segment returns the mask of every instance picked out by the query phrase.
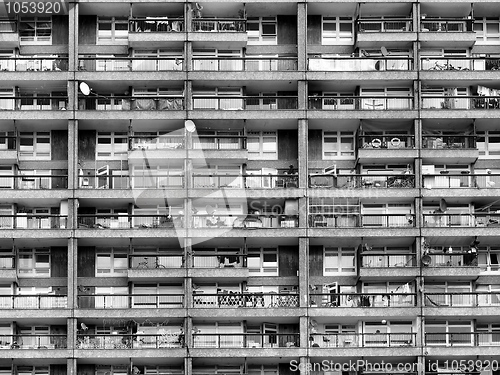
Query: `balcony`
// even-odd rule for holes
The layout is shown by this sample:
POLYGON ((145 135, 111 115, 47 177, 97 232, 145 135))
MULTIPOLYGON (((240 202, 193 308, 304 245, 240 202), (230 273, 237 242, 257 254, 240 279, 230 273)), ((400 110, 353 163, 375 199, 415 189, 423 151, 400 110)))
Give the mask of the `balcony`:
POLYGON ((67 109, 68 99, 66 96, 60 96, 40 95, 38 96, 26 95, 20 96, 4 96, 0 97, 0 110, 13 111, 54 111, 65 110, 67 109))
POLYGON ((500 306, 500 293, 476 292, 444 293, 426 293, 424 295, 425 306, 432 307, 477 307, 500 306))
MULTIPOLYGON (((495 71, 500 70, 500 59, 496 58, 480 57, 455 57, 451 58, 441 57, 442 58, 435 57, 431 58, 421 58, 421 70, 432 71, 495 71)), ((438 78, 442 78, 441 74, 438 78)))
POLYGON ((426 227, 468 227, 500 227, 500 212, 485 213, 472 212, 460 214, 432 213, 423 214, 424 223, 422 224, 426 227))
POLYGON ((257 110, 261 111, 280 110, 294 110, 298 109, 298 97, 294 96, 213 96, 193 96, 193 110, 257 110))
POLYGON ((83 335, 78 333, 77 337, 76 348, 81 349, 151 349, 176 348, 180 348, 184 347, 184 335, 179 333, 171 333, 170 331, 166 331, 161 334, 97 334, 99 335, 87 334, 83 335))
POLYGON ((137 270, 144 269, 173 268, 180 268, 184 267, 184 256, 181 254, 162 254, 160 255, 155 253, 149 254, 140 252, 140 254, 135 254, 129 255, 129 269, 137 270))
POLYGON ((184 295, 180 294, 115 294, 111 295, 103 294, 93 294, 91 295, 78 295, 78 304, 79 308, 104 309, 118 309, 141 308, 154 308, 158 309, 169 308, 182 308, 184 303, 184 295))
POLYGON ((364 19, 362 18, 357 20, 356 24, 357 28, 357 47, 373 47, 375 45, 401 46, 402 43, 406 45, 416 40, 416 33, 413 32, 413 22, 412 18, 403 17, 399 18, 377 19, 370 18, 364 19))
POLYGON ((361 57, 311 57, 308 58, 308 71, 331 72, 338 72, 387 71, 408 71, 413 69, 413 63, 412 59, 404 57, 381 57, 377 58, 361 57))
POLYGON ((156 47, 159 45, 164 45, 169 42, 182 42, 185 37, 185 21, 182 16, 173 16, 169 17, 161 16, 159 17, 135 17, 129 19, 129 31, 128 38, 130 47, 135 48, 156 47))
MULTIPOLYGON (((430 262, 426 266, 431 268, 434 267, 478 267, 478 258, 477 253, 465 252, 459 252, 451 253, 453 252, 443 253, 439 254, 430 252, 426 254, 428 255, 430 262)), ((445 247, 445 251, 447 250, 445 247)))
POLYGON ((270 214, 266 215, 250 214, 232 214, 230 215, 197 215, 193 216, 193 228, 233 228, 237 229, 250 228, 298 228, 298 215, 292 215, 270 214))
MULTIPOLYGON (((162 190, 167 189, 178 189, 184 187, 184 176, 175 173, 169 174, 156 174, 152 173, 149 175, 137 175, 133 176, 101 174, 97 175, 93 174, 89 174, 79 177, 79 189, 97 189, 101 190, 106 189, 117 190, 140 189, 158 189, 162 190)), ((151 158, 144 157, 139 160, 142 161, 147 160, 151 161, 151 158)), ((130 158, 129 161, 132 165, 135 158, 130 158)))
POLYGON ((63 349, 67 348, 67 338, 66 334, 48 335, 50 334, 42 335, 43 334, 31 335, 18 334, 14 335, 0 335, 0 349, 63 349))
POLYGON ((415 225, 415 219, 414 214, 377 214, 339 213, 335 214, 331 213, 317 213, 313 214, 309 214, 309 226, 313 228, 413 228, 415 225))
POLYGON ((284 174, 272 175, 274 174, 264 175, 226 175, 198 174, 193 176, 193 188, 205 188, 209 189, 218 188, 229 188, 262 189, 289 188, 298 188, 298 176, 293 176, 284 174))
POLYGON ((220 334, 207 334, 197 333, 193 335, 193 347, 196 348, 291 348, 300 346, 299 337, 298 333, 291 334, 269 333, 242 333, 220 334))
MULTIPOLYGON (((437 135, 422 135, 422 145, 421 156, 426 162, 438 164, 443 163, 451 164, 455 163, 459 164, 474 163, 479 156, 479 151, 476 147, 476 135, 453 134, 451 135, 437 135)), ((442 171, 441 174, 448 174, 450 171, 442 171)))
POLYGON ((363 111, 386 110, 412 110, 414 101, 412 97, 406 96, 390 96, 392 97, 384 96, 334 96, 309 96, 308 100, 309 104, 308 108, 311 110, 359 110, 363 111))
POLYGON ((193 71, 220 71, 224 72, 233 71, 258 72, 285 71, 298 71, 298 61, 296 57, 275 57, 271 58, 255 57, 220 57, 216 58, 212 57, 193 57, 193 71))
POLYGON ((416 255, 409 253, 380 253, 378 254, 375 252, 368 251, 361 253, 361 268, 371 269, 374 268, 396 268, 417 267, 416 260, 416 255))
POLYGON ((0 187, 22 190, 36 190, 59 189, 67 189, 68 175, 37 175, 21 174, 23 175, 9 176, 0 176, 0 187))
POLYGON ((462 96, 450 95, 430 96, 426 95, 422 97, 422 109, 429 109, 434 110, 438 109, 457 110, 485 110, 500 109, 500 99, 496 96, 462 96))
POLYGON ((397 174, 393 175, 387 174, 368 174, 330 175, 309 175, 309 187, 326 187, 344 189, 384 188, 415 188, 415 176, 412 174, 397 174))
POLYGON ((79 56, 78 71, 103 72, 145 72, 168 71, 182 71, 183 69, 184 62, 183 58, 173 57, 153 57, 149 58, 141 57, 125 57, 103 58, 87 57, 79 56))
MULTIPOLYGON (((2 135, 0 138, 0 164, 16 164, 18 161, 17 142, 17 137, 13 135, 2 135)), ((1 186, 4 187, 3 183, 1 186)), ((12 134, 14 133, 9 133, 12 134)))
POLYGON ((435 188, 442 188, 446 189, 455 188, 500 188, 500 174, 493 173, 487 174, 474 174, 462 173, 460 174, 426 174, 422 175, 424 188, 432 189, 435 188))
POLYGON ((424 46, 429 47, 439 47, 445 45, 451 48, 468 47, 472 47, 476 41, 476 34, 473 30, 473 18, 442 18, 422 17, 420 28, 420 39, 424 46))
POLYGON ((9 20, 0 20, 0 43, 5 47, 10 47, 12 48, 19 47, 19 35, 17 27, 17 22, 9 20))
POLYGON ((66 57, 49 58, 31 57, 2 57, 0 60, 0 71, 9 72, 49 72, 68 71, 68 58, 66 57))
POLYGON ((498 331, 494 331, 492 332, 452 332, 454 333, 447 332, 425 333, 425 345, 430 346, 444 346, 448 347, 457 346, 496 346, 500 345, 498 331))
POLYGON ((2 295, 0 297, 0 309, 62 309, 67 308, 67 295, 61 295, 51 294, 49 295, 38 294, 36 295, 12 295, 8 296, 2 295))
POLYGON ((154 96, 150 97, 140 96, 113 96, 109 97, 90 98, 84 97, 79 99, 79 110, 86 110, 109 111, 166 111, 171 110, 173 111, 184 110, 184 97, 162 96, 154 96))
POLYGON ((201 18, 192 20, 192 32, 229 32, 246 33, 246 20, 239 18, 201 18))
POLYGON ((388 135, 380 134, 362 134, 357 137, 357 158, 360 163, 371 163, 374 159, 381 163, 392 163, 396 162, 403 163, 413 163, 414 159, 418 156, 418 152, 415 148, 415 136, 407 133, 403 133, 399 134, 392 134, 388 135))
POLYGON ((284 308, 299 307, 299 294, 277 293, 238 293, 228 292, 230 293, 206 294, 199 295, 195 293, 193 296, 193 307, 196 308, 284 308))
POLYGON ((130 151, 138 150, 168 150, 185 149, 185 135, 169 134, 165 134, 150 136, 141 135, 141 136, 136 135, 129 137, 130 151))
POLYGON ((20 213, 13 215, 0 215, 0 229, 63 229, 67 228, 67 216, 52 214, 33 214, 20 213))
POLYGON ((159 215, 161 214, 152 215, 124 214, 114 215, 104 214, 96 215, 79 214, 77 221, 79 229, 132 229, 171 228, 183 228, 183 219, 181 216, 159 215))
POLYGON ((309 295, 310 303, 310 307, 345 307, 349 308, 356 307, 370 307, 374 308, 379 307, 412 307, 416 306, 416 293, 395 293, 389 292, 387 293, 351 293, 333 294, 317 293, 309 295))
POLYGON ((416 333, 368 333, 360 334, 356 333, 336 334, 323 334, 315 333, 310 335, 313 340, 310 340, 310 345, 314 347, 329 348, 341 348, 352 347, 356 348, 369 347, 412 347, 416 346, 416 333))

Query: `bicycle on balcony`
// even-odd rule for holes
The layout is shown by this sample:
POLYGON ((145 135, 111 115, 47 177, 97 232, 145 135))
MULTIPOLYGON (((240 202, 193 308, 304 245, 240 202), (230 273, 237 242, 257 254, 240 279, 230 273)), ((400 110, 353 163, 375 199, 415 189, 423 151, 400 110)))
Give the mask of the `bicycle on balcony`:
POLYGON ((150 266, 149 258, 147 257, 143 257, 144 261, 138 263, 137 269, 138 268, 148 268, 146 269, 153 268, 166 268, 165 265, 161 264, 158 259, 159 258, 155 258, 154 263, 153 262, 150 266))

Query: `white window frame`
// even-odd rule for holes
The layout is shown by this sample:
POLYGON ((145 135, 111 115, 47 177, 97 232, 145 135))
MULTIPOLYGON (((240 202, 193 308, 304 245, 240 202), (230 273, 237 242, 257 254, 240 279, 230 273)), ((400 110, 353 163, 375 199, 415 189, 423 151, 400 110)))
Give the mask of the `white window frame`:
POLYGON ((95 286, 95 308, 104 308, 108 309, 129 308, 128 286, 120 287, 99 287, 95 286))
POLYGON ((18 275, 22 277, 51 277, 51 258, 50 249, 46 248, 41 248, 39 249, 18 249, 17 261, 18 265, 18 275), (21 268, 21 256, 25 256, 27 261, 28 259, 31 264, 31 268, 21 268), (40 263, 37 259, 43 256, 48 256, 48 266, 44 267, 40 263))
POLYGON ((183 304, 182 300, 184 293, 184 289, 182 284, 167 284, 163 283, 149 284, 138 284, 134 283, 132 287, 132 308, 181 308, 183 304), (141 294, 145 294, 142 297, 141 294))
POLYGON ((269 17, 247 17, 247 25, 248 45, 277 45, 278 22, 276 16, 269 17), (271 33, 265 34, 264 27, 270 25, 274 25, 275 32, 271 33), (249 30, 249 24, 258 24, 258 30, 249 30))
POLYGON ((492 18, 488 17, 474 17, 474 30, 476 34, 476 44, 500 44, 500 17, 494 17, 492 18), (490 33, 488 31, 488 24, 495 24, 499 31, 490 33))
POLYGON ((355 159, 355 133, 350 131, 325 131, 325 129, 322 133, 322 144, 323 160, 351 159, 355 159), (337 147, 335 151, 326 152, 326 144, 325 140, 330 138, 335 138, 337 147), (342 140, 347 138, 352 138, 352 149, 346 150, 342 149, 342 140))
POLYGON ((124 248, 97 248, 96 250, 95 273, 96 277, 122 277, 126 276, 128 269, 128 249, 124 248), (109 268, 105 268, 104 266, 99 264, 99 257, 104 258, 109 258, 109 268), (120 267, 119 264, 121 262, 116 259, 125 259, 125 267, 120 267))
POLYGON ((96 137, 96 160, 106 160, 113 159, 126 160, 128 155, 128 132, 97 132, 96 137), (111 143, 101 143, 105 139, 109 139, 111 143))
POLYGON ((36 16, 34 17, 21 17, 19 24, 19 28, 20 42, 23 45, 35 44, 38 45, 48 45, 52 44, 52 17, 42 17, 36 16), (34 26, 33 29, 35 35, 31 36, 22 36, 22 26, 23 22, 32 22, 34 26), (43 35, 45 30, 50 30, 50 35, 43 35), (47 22, 49 23, 49 27, 40 27, 47 22))
POLYGON ((356 251, 356 247, 325 247, 323 250, 323 276, 329 276, 343 274, 356 274, 357 266, 356 251), (334 254, 337 259, 337 268, 329 267, 328 263, 333 261, 326 258, 332 258, 334 254), (350 263, 352 258, 352 266, 350 265, 347 267, 343 267, 343 263, 344 259, 350 263))
POLYGON ((248 160, 278 160, 278 131, 247 131, 247 138, 248 160), (266 151, 264 150, 265 140, 269 138, 275 145, 274 150, 266 151), (256 139, 258 143, 258 151, 251 150, 249 146, 251 139, 256 139))
POLYGON ((322 16, 321 25, 321 34, 322 38, 321 45, 352 45, 354 42, 354 21, 352 17, 326 16, 322 16), (346 31, 341 31, 341 26, 347 24, 351 24, 351 30, 348 34, 346 31), (330 24, 335 24, 335 31, 325 31, 325 25, 330 24))
POLYGON ((14 167, 12 166, 0 166, 0 189, 13 189, 14 187, 14 167))
POLYGON ((143 50, 133 50, 133 54, 134 60, 132 60, 132 71, 182 71, 183 67, 183 49, 145 49, 143 50), (140 60, 140 58, 157 58, 157 60, 140 60), (161 58, 169 58, 165 60, 161 58))
POLYGON ((16 374, 19 375, 49 375, 50 371, 50 366, 28 366, 22 365, 24 366, 17 366, 16 369, 17 370, 16 374))
POLYGON ((247 256, 247 267, 251 276, 279 276, 279 253, 278 248, 252 248, 254 247, 248 249, 247 256), (265 262, 265 255, 273 255, 277 258, 275 262, 265 262), (254 258, 259 264, 254 267, 251 263, 250 258, 254 258))
POLYGON ((425 326, 425 333, 428 333, 427 329, 433 327, 445 328, 443 331, 431 332, 437 334, 445 334, 445 342, 441 343, 434 343, 430 344, 426 341, 426 345, 433 346, 473 346, 474 335, 473 334, 473 325, 472 321, 426 321, 425 326), (470 333, 470 342, 464 343, 450 343, 450 335, 448 335, 454 331, 449 329, 454 327, 464 327, 459 329, 460 333, 470 333))
POLYGON ((484 142, 480 142, 485 144, 481 146, 479 141, 476 142, 479 151, 479 158, 483 159, 499 159, 500 155, 500 131, 494 130, 488 130, 484 131, 477 131, 478 138, 484 137, 484 142), (499 139, 499 141, 494 143, 490 142, 490 138, 495 138, 499 139), (498 146, 496 148, 492 147, 493 143, 498 146))
POLYGON ((243 67, 242 50, 240 49, 235 50, 211 48, 195 48, 193 51, 193 70, 202 71, 242 71, 243 67), (228 60, 220 59, 224 57, 237 58, 228 60), (213 59, 208 58, 213 56, 213 59))
POLYGON ((98 17, 97 26, 97 44, 105 44, 109 43, 118 44, 128 44, 128 19, 125 17, 98 17), (125 24, 126 28, 126 31, 120 30, 116 30, 116 26, 120 24, 125 24), (101 30, 100 27, 103 24, 110 24, 110 30, 101 30))
POLYGON ((51 160, 51 131, 47 132, 20 132, 19 139, 19 160, 51 160), (22 139, 32 139, 32 145, 28 146, 22 146, 22 139), (44 140, 43 143, 39 141, 44 140))

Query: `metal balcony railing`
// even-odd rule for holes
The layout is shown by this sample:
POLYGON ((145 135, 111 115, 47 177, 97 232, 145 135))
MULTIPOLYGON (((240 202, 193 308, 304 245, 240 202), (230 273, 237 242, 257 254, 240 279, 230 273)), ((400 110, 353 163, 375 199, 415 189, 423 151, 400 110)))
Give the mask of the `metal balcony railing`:
POLYGON ((358 348, 363 347, 412 347, 416 346, 416 333, 366 333, 362 334, 354 333, 326 334, 315 333, 310 335, 310 345, 323 348, 335 348, 354 347, 358 348))
POLYGON ((184 294, 137 294, 115 294, 111 295, 107 294, 77 295, 79 308, 105 309, 117 309, 140 308, 182 308, 184 303, 184 294))
POLYGON ((18 31, 17 25, 17 21, 4 20, 0 20, 0 33, 17 33, 18 31))
POLYGON ((370 214, 348 213, 314 213, 309 215, 309 226, 315 228, 341 228, 352 227, 375 228, 387 227, 388 228, 407 228, 415 226, 415 214, 370 214))
POLYGON ((298 227, 298 215, 280 215, 282 214, 270 215, 242 214, 224 214, 220 215, 197 215, 193 216, 193 228, 294 228, 298 227))
POLYGON ((452 252, 438 254, 436 253, 427 253, 431 260, 427 267, 478 267, 478 260, 477 253, 459 252, 453 253, 452 252))
POLYGON ((475 135, 422 135, 422 147, 429 149, 475 149, 477 136, 475 135))
POLYGON ((320 293, 310 294, 309 297, 311 307, 411 307, 416 306, 416 293, 396 293, 388 292, 386 293, 344 293, 340 294, 320 293))
POLYGON ((16 334, 14 335, 0 335, 0 349, 63 349, 67 348, 67 334, 34 334, 30 335, 22 334, 16 334))
POLYGON ((233 252, 220 252, 214 253, 202 251, 194 251, 192 262, 192 266, 195 268, 247 268, 247 256, 239 253, 233 252))
POLYGON ((205 96, 193 95, 193 109, 198 110, 285 110, 298 109, 298 97, 294 96, 244 96, 240 95, 228 96, 205 96))
POLYGON ((416 255, 409 253, 393 253, 389 254, 385 253, 379 253, 371 252, 361 253, 361 268, 389 268, 412 267, 417 267, 416 260, 416 255))
POLYGON ((67 308, 67 295, 45 294, 38 294, 36 295, 10 295, 8 296, 4 295, 0 296, 0 309, 52 309, 67 308))
POLYGON ((252 57, 193 57, 193 70, 196 71, 298 71, 298 59, 295 57, 276 57, 272 58, 252 57))
POLYGON ((373 71, 408 71, 413 69, 413 61, 411 58, 402 56, 398 57, 379 57, 375 58, 365 57, 308 57, 308 71, 335 71, 344 72, 373 71))
POLYGON ((150 189, 174 189, 184 187, 184 176, 176 174, 155 174, 151 173, 151 175, 139 175, 135 176, 94 174, 88 174, 79 177, 79 188, 84 189, 150 189))
POLYGON ((423 186, 429 188, 500 188, 500 174, 491 173, 489 174, 472 174, 462 173, 460 174, 427 174, 423 175, 423 186))
MULTIPOLYGON (((386 174, 350 174, 348 175, 325 176, 323 177, 333 179, 333 188, 359 189, 360 188, 415 188, 415 176, 412 174, 394 174, 390 175, 386 174)), ((322 182, 321 177, 316 178, 313 174, 310 178, 310 186, 312 187, 321 186, 322 182)))
POLYGON ((300 346, 299 338, 299 334, 259 333, 239 333, 217 334, 206 334, 198 333, 193 335, 193 347, 196 348, 290 348, 300 346))
POLYGON ((425 58, 421 58, 421 70, 433 70, 466 71, 470 70, 477 71, 491 71, 500 70, 500 59, 496 58, 480 57, 429 57, 425 58))
POLYGON ((129 269, 142 269, 175 268, 179 268, 184 266, 184 257, 181 253, 175 254, 155 254, 139 253, 135 254, 129 255, 129 269))
POLYGON ((246 136, 238 136, 230 135, 226 136, 222 135, 212 136, 214 135, 208 135, 198 134, 197 139, 193 139, 193 149, 214 150, 242 150, 246 149, 246 136))
POLYGON ((0 57, 0 71, 14 71, 21 72, 28 71, 32 72, 37 71, 68 71, 68 58, 66 57, 49 58, 33 57, 0 57))
POLYGON ((425 32, 473 32, 472 26, 473 24, 473 19, 455 18, 433 18, 427 17, 421 20, 420 32, 425 32))
POLYGON ((184 335, 179 333, 173 333, 169 331, 166 331, 162 334, 80 334, 77 336, 76 349, 149 349, 172 348, 180 348, 184 347, 184 335))
POLYGON ((12 215, 0 215, 0 229, 63 229, 67 228, 67 216, 52 214, 27 214, 20 213, 12 215))
POLYGON ((496 330, 491 332, 440 332, 425 332, 425 345, 432 346, 496 346, 500 345, 500 332, 496 330))
POLYGON ((8 188, 24 190, 65 189, 67 188, 68 176, 66 175, 32 175, 22 174, 24 175, 8 176, 0 176, 0 187, 4 188, 8 188))
POLYGON ((224 175, 202 174, 193 175, 193 188, 242 188, 251 189, 280 188, 298 188, 298 176, 288 175, 271 175, 224 175))
POLYGON ((135 71, 139 72, 144 71, 182 71, 184 64, 184 57, 115 57, 111 58, 95 57, 87 57, 79 56, 78 70, 83 71, 102 71, 106 72, 117 71, 123 71, 128 72, 135 71))
POLYGON ((414 101, 413 97, 407 96, 325 96, 309 96, 308 100, 309 104, 309 109, 314 110, 412 110, 414 107, 414 101))
POLYGON ((181 96, 116 96, 108 97, 101 96, 97 97, 79 97, 79 110, 106 110, 128 111, 132 110, 139 111, 156 111, 179 110, 184 110, 184 98, 181 96))
POLYGON ((184 31, 184 19, 181 17, 135 17, 129 19, 129 32, 138 33, 151 33, 149 32, 157 33, 180 32, 184 31))
POLYGON ((27 111, 31 110, 40 111, 65 110, 67 109, 68 98, 65 96, 52 96, 48 95, 44 96, 30 96, 26 95, 18 96, 5 96, 5 94, 0 97, 0 110, 27 111))
POLYGON ((471 213, 452 213, 448 214, 444 213, 429 213, 423 214, 424 224, 425 227, 500 227, 500 213, 471 213))
POLYGON ((161 214, 152 215, 130 214, 96 214, 92 215, 82 214, 78 214, 78 228, 83 229, 128 229, 132 228, 136 229, 159 228, 183 228, 183 217, 175 215, 161 214))
POLYGON ((359 149, 411 149, 415 147, 415 136, 413 135, 403 133, 401 134, 380 135, 374 134, 363 134, 358 136, 357 140, 359 149))
POLYGON ((193 307, 204 308, 274 308, 297 307, 299 306, 299 294, 279 293, 238 293, 228 292, 230 293, 206 294, 193 294, 193 307))
POLYGON ((0 254, 0 272, 3 270, 12 270, 16 268, 16 255, 12 253, 13 254, 6 254, 3 250, 0 254))
POLYGON ((371 33, 375 32, 379 33, 390 32, 410 32, 414 29, 412 28, 413 22, 411 18, 401 17, 403 18, 376 19, 359 19, 356 21, 357 27, 358 32, 363 33, 371 33))
POLYGON ((425 306, 436 307, 473 307, 496 306, 500 306, 500 293, 480 292, 438 293, 431 293, 425 292, 424 299, 425 306))
POLYGON ((424 94, 422 98, 421 107, 423 109, 495 109, 500 109, 500 99, 495 96, 471 96, 441 95, 437 96, 437 95, 432 96, 424 94))
POLYGON ((129 148, 131 151, 136 150, 157 150, 180 149, 185 149, 185 139, 184 135, 168 134, 162 134, 157 136, 139 136, 135 135, 129 137, 129 148))
POLYGON ((192 31, 195 32, 246 32, 246 20, 239 18, 201 18, 192 20, 192 31))

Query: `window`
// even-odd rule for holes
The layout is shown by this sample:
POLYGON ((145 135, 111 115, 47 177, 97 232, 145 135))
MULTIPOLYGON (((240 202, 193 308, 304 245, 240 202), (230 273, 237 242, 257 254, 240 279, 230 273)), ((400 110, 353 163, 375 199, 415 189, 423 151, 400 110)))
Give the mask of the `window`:
POLYGON ((468 321, 430 321, 425 323, 425 329, 426 345, 458 346, 461 345, 471 346, 473 342, 474 336, 472 333, 472 322, 468 321))
POLYGON ((477 323, 478 341, 478 346, 489 346, 494 345, 496 346, 500 344, 500 324, 496 323, 477 323))
POLYGON ((493 131, 477 131, 477 139, 476 144, 479 151, 480 157, 485 158, 498 158, 498 155, 500 155, 500 131, 493 131))
POLYGON ((360 94, 363 97, 372 97, 361 100, 361 109, 368 110, 404 109, 411 109, 410 88, 362 88, 360 94))
POLYGON ((243 70, 243 61, 241 58, 242 53, 241 50, 204 49, 193 49, 193 70, 214 71, 220 70, 221 71, 239 71, 243 70))
POLYGON ((0 189, 10 189, 14 188, 14 177, 13 167, 11 166, 0 166, 0 189))
POLYGON ((127 273, 128 265, 127 249, 114 248, 110 249, 102 248, 96 250, 96 276, 100 277, 121 276, 127 273))
POLYGON ((12 97, 16 96, 15 94, 15 90, 12 88, 0 88, 0 110, 14 110, 15 99, 12 97))
POLYGON ((323 16, 322 23, 322 45, 348 45, 353 44, 353 27, 354 23, 352 17, 331 17, 323 16))
POLYGON ((117 17, 99 17, 98 24, 98 44, 105 44, 111 42, 120 42, 127 43, 128 39, 128 19, 124 17, 123 18, 117 17))
POLYGON ((17 366, 17 375, 49 375, 49 366, 17 366))
POLYGON ((127 365, 114 365, 110 366, 102 365, 97 365, 96 368, 96 375, 127 375, 129 372, 129 366, 127 365))
POLYGON ((29 277, 27 276, 38 277, 50 277, 50 249, 19 249, 18 260, 18 272, 20 276, 29 277))
POLYGON ((277 132, 275 131, 267 132, 269 131, 249 131, 247 135, 247 145, 249 160, 278 160, 278 139, 277 132))
POLYGON ((248 17, 247 22, 247 26, 248 44, 269 44, 273 45, 277 44, 277 21, 276 17, 248 17))
POLYGON ((22 338, 21 342, 17 343, 21 345, 21 348, 26 349, 51 348, 54 348, 54 344, 50 344, 51 338, 49 337, 50 331, 50 326, 32 326, 30 327, 18 327, 19 334, 22 338))
POLYGON ((132 291, 133 295, 132 300, 132 308, 182 308, 183 302, 184 289, 182 284, 175 285, 163 284, 134 284, 132 291))
POLYGON ((19 32, 20 40, 22 44, 29 44, 32 42, 38 44, 51 44, 51 36, 52 22, 51 17, 22 17, 20 21, 19 32))
POLYGON ((128 308, 129 306, 128 287, 95 287, 95 308, 128 308))
POLYGON ((356 273, 356 267, 355 248, 345 247, 340 248, 324 248, 324 276, 333 275, 340 273, 356 273))
POLYGON ((480 43, 489 44, 500 44, 500 19, 497 17, 475 17, 474 22, 474 30, 476 33, 476 41, 480 43))
POLYGON ((248 248, 247 265, 249 272, 252 276, 256 275, 269 276, 278 276, 278 250, 275 248, 248 248))
POLYGON ((169 167, 163 166, 150 166, 150 168, 145 165, 142 166, 134 166, 132 174, 132 188, 164 188, 183 187, 183 169, 179 166, 173 166, 169 167))
POLYGON ((354 158, 354 132, 332 131, 323 131, 323 159, 328 160, 336 159, 341 158, 354 158))
MULTIPOLYGON (((439 283, 433 282, 435 283, 426 283, 425 289, 426 293, 424 302, 426 306, 471 306, 472 304, 473 298, 471 294, 472 290, 471 284, 467 282, 457 283, 459 282, 443 282, 439 283)), ((452 257, 445 255, 434 255, 436 263, 442 261, 440 258, 444 259, 452 257)))
POLYGON ((51 155, 50 132, 20 132, 19 159, 22 160, 51 160, 51 155))
POLYGON ((128 136, 127 132, 97 132, 96 159, 106 159, 115 158, 124 159, 127 157, 128 143, 128 136))
POLYGON ((177 70, 182 70, 183 66, 183 53, 182 49, 155 49, 153 50, 134 50, 133 53, 134 60, 132 60, 132 71, 154 71, 177 70))

